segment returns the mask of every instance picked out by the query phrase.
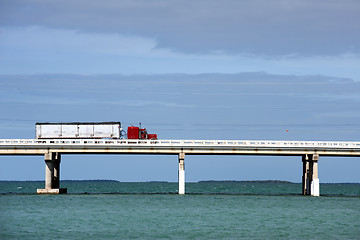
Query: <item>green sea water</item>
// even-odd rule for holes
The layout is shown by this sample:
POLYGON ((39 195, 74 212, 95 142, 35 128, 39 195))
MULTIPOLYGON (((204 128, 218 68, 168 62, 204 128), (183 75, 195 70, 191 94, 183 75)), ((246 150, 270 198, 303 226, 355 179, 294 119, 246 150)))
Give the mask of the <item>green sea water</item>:
POLYGON ((68 188, 68 194, 60 195, 35 195, 36 189, 44 186, 44 182, 0 182, 0 239, 168 239, 360 239, 360 184, 320 184, 321 197, 301 196, 301 184, 278 182, 203 182, 186 184, 186 195, 177 195, 177 183, 156 182, 142 183, 124 183, 112 181, 64 181, 60 186, 68 188))

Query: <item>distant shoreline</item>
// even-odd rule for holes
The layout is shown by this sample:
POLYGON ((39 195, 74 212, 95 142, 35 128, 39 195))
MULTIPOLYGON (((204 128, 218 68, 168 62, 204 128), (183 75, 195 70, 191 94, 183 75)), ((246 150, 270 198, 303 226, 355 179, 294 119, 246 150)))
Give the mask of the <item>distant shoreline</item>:
POLYGON ((294 182, 278 180, 206 180, 202 181, 199 181, 199 183, 233 183, 231 182, 238 183, 281 183, 294 184, 294 182))
MULTIPOLYGON (((202 181, 192 182, 186 182, 189 183, 270 183, 289 184, 301 184, 301 182, 294 182, 279 180, 200 180, 202 181)), ((113 180, 99 179, 94 180, 88 179, 90 180, 62 180, 60 181, 64 183, 67 182, 95 182, 122 183, 176 183, 178 182, 160 181, 148 181, 130 182, 126 181, 122 182, 117 180, 113 180)), ((13 182, 40 182, 44 183, 46 181, 42 180, 0 180, 0 183, 13 182)), ((336 182, 332 183, 319 183, 322 184, 360 184, 360 183, 354 182, 336 182)))

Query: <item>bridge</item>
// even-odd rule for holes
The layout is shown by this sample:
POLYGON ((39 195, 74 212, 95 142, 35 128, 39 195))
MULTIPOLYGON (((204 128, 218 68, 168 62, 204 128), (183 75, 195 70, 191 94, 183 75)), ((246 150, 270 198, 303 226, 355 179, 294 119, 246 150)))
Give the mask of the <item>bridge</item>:
POLYGON ((287 156, 297 156, 301 157, 303 166, 302 177, 302 195, 320 196, 320 192, 318 172, 318 164, 319 156, 337 156, 360 157, 360 142, 309 141, 279 141, 257 140, 147 140, 115 139, 0 139, 0 155, 43 155, 45 160, 45 188, 36 190, 40 194, 49 194, 66 193, 68 189, 60 188, 60 163, 62 154, 153 154, 176 155, 178 156, 179 167, 178 172, 179 194, 185 194, 185 155, 264 155, 287 156))

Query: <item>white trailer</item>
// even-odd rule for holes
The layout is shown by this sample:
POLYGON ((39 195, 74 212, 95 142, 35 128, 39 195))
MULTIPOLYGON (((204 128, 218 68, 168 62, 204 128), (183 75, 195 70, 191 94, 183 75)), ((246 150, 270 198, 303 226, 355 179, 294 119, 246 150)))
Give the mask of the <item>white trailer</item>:
POLYGON ((36 123, 36 139, 50 139, 69 138, 73 139, 80 138, 107 138, 120 139, 122 136, 122 130, 120 122, 74 122, 70 123, 36 123))

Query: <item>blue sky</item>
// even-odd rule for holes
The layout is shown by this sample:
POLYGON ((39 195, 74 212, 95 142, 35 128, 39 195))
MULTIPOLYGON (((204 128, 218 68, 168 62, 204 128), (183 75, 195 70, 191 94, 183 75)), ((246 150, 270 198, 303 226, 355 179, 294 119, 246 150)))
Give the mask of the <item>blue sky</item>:
MULTIPOLYGON (((0 130, 0 138, 34 138, 34 122, 51 121, 121 121, 126 126, 140 122, 162 139, 234 139, 325 140, 359 141, 360 125, 360 30, 359 21, 360 3, 356 1, 267 1, 263 0, 245 1, 196 1, 186 2, 174 0, 126 1, 43 1, 39 0, 19 1, 2 0, 0 4, 0 130)), ((177 158, 172 156, 78 156, 64 155, 62 164, 61 179, 114 179, 125 181, 177 180, 177 158)), ((208 180, 236 180, 277 179, 299 182, 301 178, 301 158, 257 157, 189 156, 186 160, 187 181, 208 180)), ((36 180, 44 178, 44 164, 41 157, 4 157, 0 159, 0 179, 36 180)), ((360 164, 359 158, 321 158, 319 174, 321 182, 360 182, 358 171, 360 164)))

